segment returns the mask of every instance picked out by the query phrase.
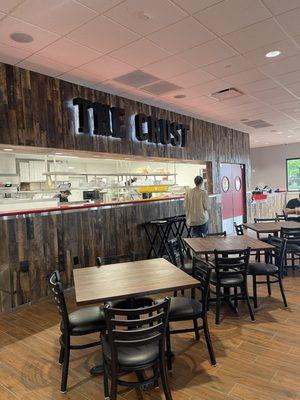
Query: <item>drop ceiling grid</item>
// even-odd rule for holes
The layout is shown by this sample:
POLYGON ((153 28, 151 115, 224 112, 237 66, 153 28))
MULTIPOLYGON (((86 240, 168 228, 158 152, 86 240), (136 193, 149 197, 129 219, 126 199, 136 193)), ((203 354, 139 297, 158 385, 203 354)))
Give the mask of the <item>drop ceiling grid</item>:
MULTIPOLYGON (((300 113, 294 110, 300 109, 300 92, 297 84, 300 80, 300 26, 296 23, 300 14, 300 1, 279 2, 274 0, 248 0, 249 10, 245 13, 245 0, 240 8, 241 0, 204 0, 105 0, 100 3, 96 0, 45 0, 43 13, 58 13, 49 6, 70 10, 69 21, 42 18, 38 21, 27 12, 29 6, 34 9, 39 0, 2 0, 0 4, 0 61, 7 62, 72 81, 82 81, 92 87, 109 89, 125 97, 138 97, 140 101, 159 103, 168 108, 198 116, 222 124, 245 131, 258 137, 258 131, 245 126, 239 121, 248 115, 255 120, 259 113, 262 119, 274 124, 274 129, 280 126, 280 121, 291 121, 285 128, 291 130, 300 125, 300 113), (146 71, 156 71, 159 78, 167 80, 173 84, 188 87, 181 89, 181 93, 195 90, 195 94, 181 101, 171 96, 178 91, 171 92, 167 95, 156 96, 155 100, 144 91, 123 85, 118 86, 113 79, 128 72, 140 69, 146 71), (243 102, 233 105, 204 101, 210 95, 200 90, 208 83, 224 89, 229 85, 243 88, 250 102, 249 106, 243 102), (7 41, 1 33, 9 34, 9 25, 3 28, 9 19, 23 27, 44 39, 39 46, 28 47, 7 41), (104 49, 94 41, 83 40, 75 31, 82 32, 97 19, 106 23, 109 28, 108 36, 115 38, 104 49), (270 63, 264 57, 265 52, 275 48, 277 44, 282 47, 283 55, 270 63), (216 59, 216 51, 211 51, 213 45, 223 51, 223 56, 212 63, 205 60, 210 51, 211 60, 216 59), (176 71, 167 71, 177 57, 185 67, 176 71), (72 46, 82 58, 63 57, 72 46), (152 50, 151 57, 136 56, 136 52, 141 52, 147 47, 152 50), (268 85, 279 89, 275 97, 268 98, 268 85), (200 76, 200 82, 186 79, 189 73, 200 76), (105 62, 105 68, 98 73, 94 66, 105 62), (154 17, 147 22, 142 18, 148 18, 147 9, 151 9, 154 17), (158 14, 162 7, 169 12, 166 18, 158 14), (184 36, 191 24, 192 40, 188 41, 188 34, 184 36), (126 54, 128 47, 132 49, 132 58, 126 54), (252 40, 256 33, 263 40, 252 40), (268 119, 270 110, 277 114, 268 119), (256 102, 261 106, 252 108, 251 104, 256 102), (124 9, 130 16, 124 20, 124 9), (198 62, 197 51, 203 51, 198 62), (55 48, 60 50, 55 58, 55 48), (260 81, 266 85, 259 88, 260 81), (198 31, 199 41, 195 40, 198 31), (60 44, 70 43, 69 47, 60 44), (114 66, 110 71, 109 64, 114 66)), ((297 140, 296 133, 290 140, 297 140)), ((261 131, 262 138, 266 132, 261 131)))

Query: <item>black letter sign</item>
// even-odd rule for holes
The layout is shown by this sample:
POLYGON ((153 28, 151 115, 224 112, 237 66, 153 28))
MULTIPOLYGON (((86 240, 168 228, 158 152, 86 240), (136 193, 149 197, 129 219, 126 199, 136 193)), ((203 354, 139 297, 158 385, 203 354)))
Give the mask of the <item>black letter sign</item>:
POLYGON ((73 105, 77 105, 78 106, 79 116, 79 126, 78 131, 84 133, 88 133, 90 132, 89 123, 89 116, 88 109, 92 107, 92 103, 90 101, 80 98, 77 98, 73 99, 73 105))

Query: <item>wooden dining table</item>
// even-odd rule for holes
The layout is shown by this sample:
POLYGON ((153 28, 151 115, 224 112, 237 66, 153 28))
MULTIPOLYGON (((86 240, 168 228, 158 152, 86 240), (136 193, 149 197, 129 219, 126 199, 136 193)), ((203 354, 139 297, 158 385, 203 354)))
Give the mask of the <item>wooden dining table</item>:
POLYGON ((279 231, 280 232, 281 228, 299 228, 300 230, 300 222, 292 221, 280 221, 276 222, 268 222, 246 223, 242 225, 247 229, 253 230, 254 231, 258 234, 268 233, 278 235, 279 231))
MULTIPOLYGON (((87 305, 103 303, 110 300, 123 299, 141 296, 150 295, 184 289, 192 289, 200 286, 200 282, 187 274, 163 258, 152 259, 139 261, 105 265, 92 267, 78 268, 73 271, 76 303, 79 305, 87 305)), ((92 375, 97 375, 103 371, 103 365, 97 365, 90 370, 92 375)))
POLYGON ((274 249, 275 247, 256 238, 246 235, 242 235, 240 236, 228 236, 224 237, 218 236, 214 236, 202 238, 185 238, 184 240, 185 242, 195 254, 213 254, 215 250, 222 251, 240 251, 245 249, 249 247, 254 251, 266 251, 274 249))

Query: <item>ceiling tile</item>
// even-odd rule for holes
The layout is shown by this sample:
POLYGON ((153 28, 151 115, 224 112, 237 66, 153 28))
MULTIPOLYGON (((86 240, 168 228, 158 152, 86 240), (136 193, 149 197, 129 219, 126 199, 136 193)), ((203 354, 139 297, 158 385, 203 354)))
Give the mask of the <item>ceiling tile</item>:
POLYGON ((235 56, 237 53, 232 49, 225 43, 218 39, 207 42, 207 43, 198 46, 180 53, 180 57, 184 58, 191 63, 198 66, 204 66, 228 58, 235 56))
POLYGON ((111 56, 139 68, 146 65, 160 60, 169 56, 170 54, 164 50, 154 44, 150 41, 146 39, 141 39, 126 46, 109 54, 111 56))
POLYGON ((81 85, 90 87, 95 84, 100 83, 99 76, 95 76, 92 74, 82 70, 78 69, 74 69, 70 71, 59 76, 59 79, 66 80, 66 81, 75 83, 81 85))
POLYGON ((253 82, 245 84, 239 84, 239 89, 240 89, 246 94, 250 94, 255 93, 255 92, 264 90, 271 89, 278 87, 277 83, 272 80, 273 79, 266 79, 260 80, 253 82))
POLYGON ((294 55, 299 54, 299 49, 296 45, 292 40, 285 40, 280 42, 272 43, 243 54, 243 56, 247 61, 259 66, 272 63, 277 63, 283 59, 294 55), (274 50, 278 50, 282 52, 278 57, 272 58, 264 57, 267 53, 274 50))
POLYGON ((150 34, 148 38, 160 46, 174 53, 176 53, 190 48, 208 41, 213 39, 217 36, 210 32, 198 22, 193 18, 189 17, 170 26, 157 32, 150 34))
POLYGON ((191 93, 195 93, 196 96, 211 95, 211 94, 224 89, 228 88, 228 83, 220 79, 219 79, 212 81, 201 84, 188 89, 191 93))
POLYGON ((100 58, 84 65, 80 67, 80 69, 89 73, 95 76, 99 76, 99 82, 107 79, 112 79, 120 76, 126 74, 135 70, 135 68, 129 65, 108 56, 104 56, 100 58))
POLYGON ((148 65, 142 68, 146 72, 157 76, 162 79, 167 79, 170 77, 184 73, 192 70, 196 67, 175 56, 173 56, 166 59, 148 65))
POLYGON ((298 7, 299 7, 299 0, 263 0, 263 2, 274 15, 277 15, 298 7))
POLYGON ((272 16, 272 15, 262 3, 258 0, 253 0, 245 2, 245 0, 227 0, 199 12, 195 16, 202 24, 220 36, 237 30, 265 19, 272 16))
POLYGON ((35 52, 48 45, 58 39, 59 37, 57 34, 47 31, 22 21, 16 19, 12 17, 7 17, 0 21, 0 42, 11 46, 26 50, 26 51, 35 52), (20 32, 25 33, 32 36, 34 40, 29 43, 20 43, 16 42, 10 38, 10 34, 14 32, 20 32))
POLYGON ((0 11, 2 11, 6 13, 8 13, 12 10, 19 4, 24 0, 1 0, 0 3, 0 11))
POLYGON ((101 56, 101 53, 95 51, 91 49, 74 42, 66 38, 63 38, 50 45, 38 53, 40 55, 57 61, 63 63, 70 65, 74 67, 77 67, 83 64, 91 61, 101 56))
POLYGON ((299 21, 300 17, 300 3, 298 0, 298 6, 299 8, 293 10, 277 16, 277 20, 286 31, 293 36, 294 35, 299 35, 300 33, 300 25, 299 21))
POLYGON ((289 57, 280 61, 280 59, 279 58, 277 62, 275 62, 261 66, 260 69, 267 74, 274 77, 281 74, 288 73, 293 71, 300 70, 300 54, 295 56, 289 57))
POLYGON ((71 0, 27 0, 16 8, 11 14, 16 17, 48 30, 63 35, 74 29, 78 26, 97 16, 97 13, 82 5, 71 0))
POLYGON ((280 87, 279 88, 269 89, 270 90, 260 91, 255 93, 255 97, 269 104, 279 104, 285 102, 295 101, 295 97, 294 97, 284 89, 280 87))
POLYGON ((265 79, 267 77, 266 76, 256 69, 253 69, 245 71, 235 74, 226 77, 226 81, 234 85, 246 84, 249 83, 265 79))
POLYGON ((208 82, 216 79, 215 78, 215 77, 207 72, 200 69, 196 69, 186 73, 175 76, 171 78, 168 78, 169 81, 174 83, 184 88, 188 88, 197 85, 201 83, 208 82))
POLYGON ((105 15, 117 22, 138 33, 144 35, 151 33, 173 23, 174 23, 187 16, 186 13, 169 0, 128 0, 124 2, 105 13, 105 15))
POLYGON ((269 19, 255 24, 237 31, 228 34, 222 37, 223 39, 241 53, 245 53, 252 50, 270 43, 278 42, 287 39, 286 36, 273 19, 269 19))
POLYGON ((80 43, 87 46, 91 47, 104 53, 109 52, 115 50, 136 40, 140 37, 139 36, 118 24, 110 20, 103 16, 99 16, 67 35, 71 39, 80 43))
POLYGON ((76 0, 80 3, 100 13, 102 13, 119 4, 125 0, 76 0))
POLYGON ((5 13, 0 12, 0 20, 4 18, 6 15, 5 13))
POLYGON ((277 75, 275 79, 284 85, 288 85, 293 83, 300 82, 300 69, 289 73, 281 74, 283 75, 277 75))
POLYGON ((225 60, 202 67, 203 69, 204 70, 210 73, 219 78, 225 77, 240 72, 245 71, 253 67, 246 59, 241 56, 234 56, 236 57, 229 58, 225 60))
POLYGON ((71 69, 72 68, 70 65, 66 65, 49 59, 38 55, 32 55, 32 56, 18 63, 18 67, 24 68, 30 70, 47 75, 56 77, 57 76, 71 69))
POLYGON ((20 61, 30 56, 32 52, 28 52, 24 50, 9 46, 0 43, 0 62, 1 62, 14 65, 15 64, 20 61))
POLYGON ((220 2, 224 0, 172 0, 181 7, 188 12, 192 14, 198 12, 196 11, 202 10, 220 2))

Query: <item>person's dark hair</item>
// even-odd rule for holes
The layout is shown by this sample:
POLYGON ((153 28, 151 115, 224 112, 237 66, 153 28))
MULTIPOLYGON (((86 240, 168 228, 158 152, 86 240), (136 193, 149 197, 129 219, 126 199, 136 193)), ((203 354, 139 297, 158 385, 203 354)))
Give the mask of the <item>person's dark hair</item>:
POLYGON ((196 176, 194 180, 195 185, 198 186, 202 185, 203 181, 203 178, 200 176, 196 176))

